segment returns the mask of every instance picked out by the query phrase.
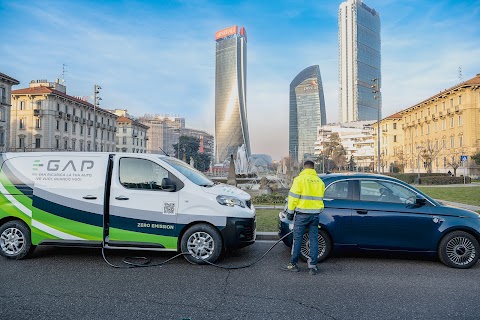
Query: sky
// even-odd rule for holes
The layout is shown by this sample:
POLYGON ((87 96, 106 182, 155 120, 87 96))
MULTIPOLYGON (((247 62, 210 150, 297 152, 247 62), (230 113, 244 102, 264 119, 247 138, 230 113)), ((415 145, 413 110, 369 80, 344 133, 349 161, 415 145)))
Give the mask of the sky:
MULTIPOLYGON (((100 106, 106 109, 127 109, 130 115, 159 114, 175 115, 186 118, 186 126, 214 133, 215 109, 215 31, 234 25, 243 26, 247 32, 247 110, 252 152, 269 154, 277 161, 288 154, 289 84, 298 73, 309 66, 319 64, 325 96, 327 123, 338 122, 338 8, 341 1, 324 0, 222 1, 183 0, 175 1, 122 1, 0 0, 1 39, 0 44, 0 71, 20 81, 13 89, 26 88, 31 80, 64 78, 68 95, 92 98, 94 84, 102 86, 100 106), (66 72, 62 75, 64 63, 66 72)), ((363 2, 380 13, 382 50, 382 115, 386 116, 409 107, 480 73, 480 0, 369 0, 363 2)))

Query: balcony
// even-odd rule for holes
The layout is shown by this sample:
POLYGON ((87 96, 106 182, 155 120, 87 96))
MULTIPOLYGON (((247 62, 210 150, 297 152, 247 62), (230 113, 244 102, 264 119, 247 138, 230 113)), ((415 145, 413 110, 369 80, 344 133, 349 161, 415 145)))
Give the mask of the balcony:
POLYGON ((106 129, 106 124, 101 124, 101 128, 103 129, 106 129))
POLYGON ((462 113, 462 111, 461 111, 459 106, 456 106, 455 109, 455 113, 462 113))
POLYGON ((81 123, 84 124, 86 123, 86 119, 82 118, 84 119, 81 119, 81 123))
POLYGON ((34 116, 38 116, 37 117, 43 116, 43 110, 39 109, 34 109, 34 116))
POLYGON ((71 114, 66 114, 66 120, 70 121, 72 117, 71 114))
POLYGON ((88 120, 87 125, 89 126, 93 126, 93 120, 88 120))
POLYGON ((145 136, 145 140, 149 140, 149 137, 147 136, 145 136))
POLYGON ((74 117, 74 122, 79 122, 79 117, 77 116, 74 117))
POLYGON ((63 118, 64 114, 62 111, 56 111, 55 117, 56 116, 58 118, 63 118))
POLYGON ((100 128, 100 123, 97 122, 96 124, 96 128, 100 128))

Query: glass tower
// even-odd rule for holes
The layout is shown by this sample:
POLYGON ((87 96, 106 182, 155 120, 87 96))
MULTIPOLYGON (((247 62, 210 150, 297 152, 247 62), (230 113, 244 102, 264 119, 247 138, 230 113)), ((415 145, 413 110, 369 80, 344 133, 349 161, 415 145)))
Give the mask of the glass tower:
POLYGON ((239 147, 245 145, 247 160, 251 154, 248 128, 246 104, 246 43, 247 39, 245 29, 242 27, 238 33, 238 26, 233 26, 216 32, 216 62, 215 85, 215 159, 216 163, 223 163, 225 159, 230 159, 230 155, 236 155, 239 147))
POLYGON ((376 101, 372 92, 373 79, 377 78, 381 88, 381 51, 380 20, 379 13, 365 4, 360 0, 349 0, 340 4, 338 17, 339 37, 339 119, 342 123, 355 121, 372 120, 377 120, 381 106, 381 94, 376 101))
POLYGON ((314 145, 317 139, 317 127, 326 124, 325 106, 324 95, 319 66, 315 65, 305 69, 298 74, 290 84, 290 104, 289 127, 289 154, 292 159, 300 163, 309 158, 314 156, 314 145))

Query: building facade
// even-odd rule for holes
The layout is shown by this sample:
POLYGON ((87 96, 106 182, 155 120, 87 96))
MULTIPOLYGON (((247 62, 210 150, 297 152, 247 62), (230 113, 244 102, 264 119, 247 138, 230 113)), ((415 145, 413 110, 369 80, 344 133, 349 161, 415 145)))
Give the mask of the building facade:
POLYGON ((169 155, 174 155, 175 151, 173 147, 174 144, 178 143, 180 134, 185 127, 185 118, 165 115, 154 115, 146 114, 138 119, 138 122, 149 127, 149 131, 146 150, 147 153, 165 153, 169 155))
POLYGON ((338 16, 339 35, 338 39, 339 47, 339 121, 343 123, 347 122, 369 120, 376 120, 381 119, 381 98, 380 92, 376 100, 372 91, 373 79, 377 79, 379 90, 381 86, 381 52, 380 19, 378 12, 364 4, 362 0, 349 0, 340 4, 338 16))
POLYGON ((184 128, 181 133, 182 136, 186 136, 198 138, 200 142, 199 151, 200 153, 204 153, 210 156, 210 158, 213 162, 214 152, 214 136, 204 131, 195 129, 188 128, 184 128))
POLYGON ((444 91, 400 112, 403 132, 403 153, 405 164, 405 172, 454 172, 457 168, 460 174, 473 175, 480 175, 479 167, 470 157, 480 151, 480 73, 470 79, 444 91))
POLYGON ((33 80, 27 88, 12 91, 12 102, 10 151, 48 151, 52 150, 79 151, 115 151, 116 141, 115 137, 116 129, 115 122, 118 116, 98 107, 94 108, 93 104, 79 98, 66 94, 66 87, 58 82, 49 82, 45 80, 33 80), (96 141, 94 141, 94 130, 96 130, 96 141))
MULTIPOLYGON (((374 146, 373 129, 371 125, 372 121, 363 121, 361 122, 356 122, 340 124, 331 124, 319 127, 317 128, 318 135, 315 144, 315 155, 318 157, 322 157, 328 142, 330 142, 332 133, 338 134, 341 143, 346 153, 345 155, 346 161, 349 161, 352 157, 356 167, 352 169, 362 171, 371 171, 373 167, 374 153, 374 146)), ((327 161, 321 161, 324 163, 327 161)))
POLYGON ((148 132, 149 127, 141 123, 126 116, 126 109, 125 113, 121 113, 116 110, 115 114, 120 115, 116 122, 117 129, 116 142, 116 152, 146 153, 147 147, 147 142, 149 139, 147 132, 148 132))
POLYGON ((238 26, 233 26, 216 32, 216 61, 215 84, 215 159, 216 163, 223 163, 225 159, 229 159, 230 155, 236 155, 237 151, 240 146, 245 145, 247 159, 251 154, 247 117, 246 96, 246 70, 247 38, 245 30, 243 27, 239 30, 238 26))
MULTIPOLYGON (((400 113, 396 113, 385 118, 380 121, 380 169, 382 173, 389 172, 402 172, 405 166, 405 160, 403 150, 403 145, 404 139, 403 135, 402 122, 403 117, 400 113)), ((373 133, 373 137, 375 140, 375 145, 374 160, 375 166, 378 166, 378 139, 377 141, 378 133, 378 122, 372 123, 373 133)))
POLYGON ((5 151, 9 150, 10 144, 10 129, 11 107, 11 98, 12 86, 20 83, 19 81, 5 74, 0 73, 0 151, 4 152, 5 151))
POLYGON ((317 138, 317 127, 326 124, 325 102, 323 89, 319 66, 315 65, 305 69, 298 74, 290 84, 290 99, 289 122, 289 156, 298 163, 301 163, 308 158, 313 157, 315 149, 314 145, 317 138))

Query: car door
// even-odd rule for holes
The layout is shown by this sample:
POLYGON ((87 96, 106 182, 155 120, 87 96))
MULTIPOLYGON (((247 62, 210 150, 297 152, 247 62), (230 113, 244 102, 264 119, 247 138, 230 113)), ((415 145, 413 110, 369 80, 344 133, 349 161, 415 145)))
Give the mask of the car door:
POLYGON ((358 179, 352 217, 353 235, 358 247, 368 249, 407 250, 418 251, 431 251, 435 246, 433 242, 435 232, 438 228, 437 220, 431 214, 430 205, 427 200, 427 205, 421 206, 415 204, 416 193, 411 189, 393 181, 378 179, 358 179))
POLYGON ((325 226, 333 238, 336 245, 346 245, 352 243, 351 234, 352 197, 353 193, 353 185, 352 181, 346 180, 338 180, 331 183, 327 182, 324 197, 324 211, 320 214, 319 221, 320 224, 325 226))
POLYGON ((175 235, 179 194, 178 190, 173 192, 162 190, 162 178, 176 179, 169 171, 159 164, 147 158, 127 156, 120 156, 116 161, 112 174, 110 204, 109 245, 122 246, 154 247, 175 249, 177 243, 175 235))

